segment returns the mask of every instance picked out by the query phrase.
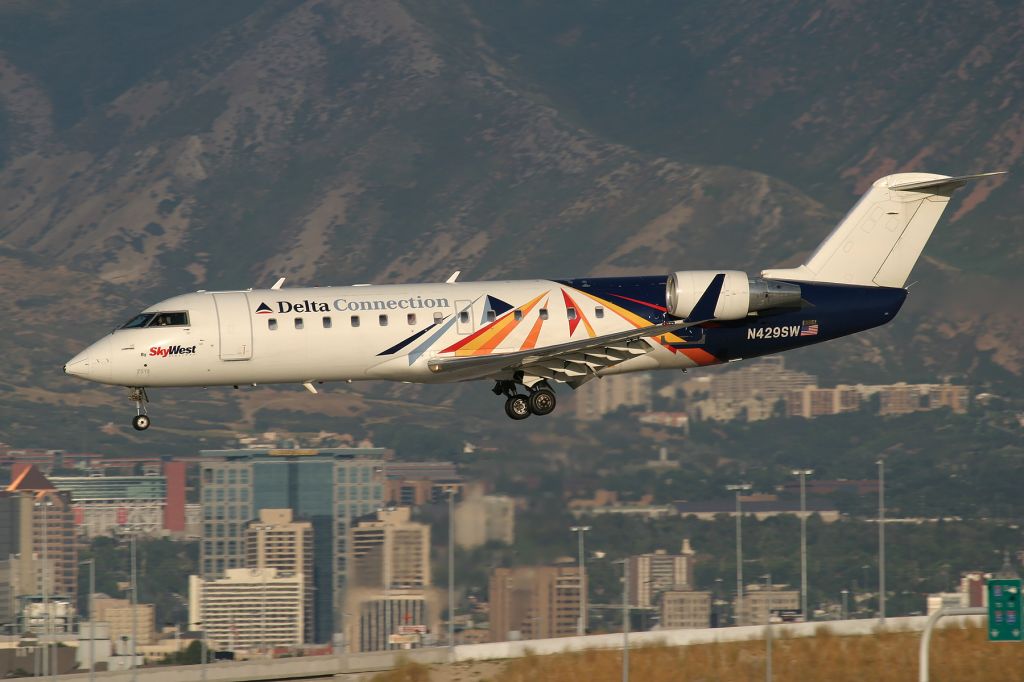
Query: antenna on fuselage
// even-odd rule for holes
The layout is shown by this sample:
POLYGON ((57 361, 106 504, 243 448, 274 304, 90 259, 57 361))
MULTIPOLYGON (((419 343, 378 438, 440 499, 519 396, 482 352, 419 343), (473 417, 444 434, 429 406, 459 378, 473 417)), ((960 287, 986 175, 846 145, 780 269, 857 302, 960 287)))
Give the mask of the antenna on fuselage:
POLYGON ((281 289, 282 286, 286 279, 285 277, 280 277, 270 289, 272 290, 276 290, 281 289))

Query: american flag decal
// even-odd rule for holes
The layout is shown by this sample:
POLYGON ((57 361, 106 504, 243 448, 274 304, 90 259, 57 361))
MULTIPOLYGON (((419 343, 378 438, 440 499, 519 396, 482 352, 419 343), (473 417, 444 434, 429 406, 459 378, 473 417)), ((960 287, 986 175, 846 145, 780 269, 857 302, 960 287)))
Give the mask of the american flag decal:
POLYGON ((799 336, 814 336, 818 334, 819 330, 819 326, 816 320, 807 320, 802 323, 799 336))

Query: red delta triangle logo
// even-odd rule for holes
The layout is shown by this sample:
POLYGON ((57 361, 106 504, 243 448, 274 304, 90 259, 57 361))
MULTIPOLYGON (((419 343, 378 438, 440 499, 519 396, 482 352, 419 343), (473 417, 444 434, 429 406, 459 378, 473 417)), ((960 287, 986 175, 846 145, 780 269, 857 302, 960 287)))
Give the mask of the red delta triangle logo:
POLYGON ((256 310, 256 314, 271 314, 272 312, 271 308, 264 302, 261 303, 256 310))

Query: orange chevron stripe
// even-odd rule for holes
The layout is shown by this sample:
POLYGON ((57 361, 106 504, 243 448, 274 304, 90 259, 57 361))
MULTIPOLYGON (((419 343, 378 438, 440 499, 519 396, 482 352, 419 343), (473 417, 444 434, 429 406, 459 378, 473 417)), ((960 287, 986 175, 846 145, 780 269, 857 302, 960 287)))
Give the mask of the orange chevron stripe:
MULTIPOLYGON (((494 332, 486 342, 479 346, 473 354, 478 355, 487 355, 494 351, 509 334, 518 326, 520 322, 514 319, 514 310, 507 312, 503 319, 512 323, 500 328, 495 328, 494 332)), ((525 305, 519 308, 522 312, 524 318, 545 294, 540 294, 525 305)))
MULTIPOLYGON (((535 348, 544 321, 539 315, 529 333, 520 350, 529 350, 535 348)), ((541 307, 546 307, 548 300, 546 297, 541 307)))
POLYGON ((653 324, 644 318, 633 313, 615 304, 600 298, 582 290, 575 290, 586 296, 608 309, 614 312, 628 322, 639 328, 649 326, 653 324))
POLYGON ((683 349, 676 349, 681 353, 699 365, 703 366, 706 365, 719 364, 723 362, 710 353, 702 349, 696 348, 685 348, 683 349))

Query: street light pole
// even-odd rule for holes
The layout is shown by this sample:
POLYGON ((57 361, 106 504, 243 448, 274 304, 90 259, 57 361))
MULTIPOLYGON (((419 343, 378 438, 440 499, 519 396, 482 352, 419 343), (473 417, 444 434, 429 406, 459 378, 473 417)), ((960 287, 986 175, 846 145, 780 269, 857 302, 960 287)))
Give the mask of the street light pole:
POLYGON ((453 504, 455 489, 450 486, 447 491, 448 495, 448 519, 449 523, 448 534, 448 632, 449 660, 454 662, 454 613, 455 609, 454 600, 454 523, 453 504))
POLYGON ((587 596, 585 563, 584 542, 584 533, 592 529, 590 526, 571 526, 570 531, 578 533, 579 581, 579 613, 577 633, 580 637, 586 634, 587 618, 587 613, 586 600, 587 596))
POLYGON ((623 588, 622 599, 623 635, 623 653, 622 682, 629 682, 629 632, 630 628, 629 617, 628 595, 629 579, 629 558, 622 559, 623 567, 623 588))
POLYGON ((766 647, 766 682, 772 682, 773 673, 772 666, 773 650, 771 614, 772 610, 773 596, 773 591, 771 573, 767 573, 764 577, 766 579, 767 591, 766 627, 765 631, 766 647))
POLYGON ((885 509, 884 486, 884 459, 877 460, 879 475, 879 587, 879 612, 880 622, 884 624, 886 617, 886 603, 885 566, 885 509))
POLYGON ((799 476, 800 486, 800 500, 801 560, 801 610, 805 621, 811 621, 811 615, 808 610, 807 561, 806 526, 806 496, 805 477, 814 473, 813 469, 797 469, 790 472, 794 475, 799 476))
POLYGON ((737 591, 735 611, 733 617, 734 626, 739 623, 739 616, 742 610, 743 599, 742 556, 742 531, 741 492, 748 491, 752 488, 751 484, 734 484, 725 486, 727 490, 735 492, 736 512, 736 550, 737 562, 736 575, 737 591))
POLYGON ((130 549, 131 571, 130 580, 132 597, 131 600, 131 607, 132 611, 131 618, 131 647, 130 651, 131 655, 131 680, 134 682, 137 678, 137 666, 136 662, 137 642, 137 621, 138 599, 137 568, 137 549, 135 528, 131 526, 130 533, 130 549))
MULTIPOLYGON (((95 557, 80 562, 79 565, 89 564, 89 593, 88 597, 89 627, 89 678, 90 682, 94 682, 95 678, 95 620, 94 605, 95 583, 95 557)), ((79 629, 81 626, 81 621, 79 618, 79 629)))

